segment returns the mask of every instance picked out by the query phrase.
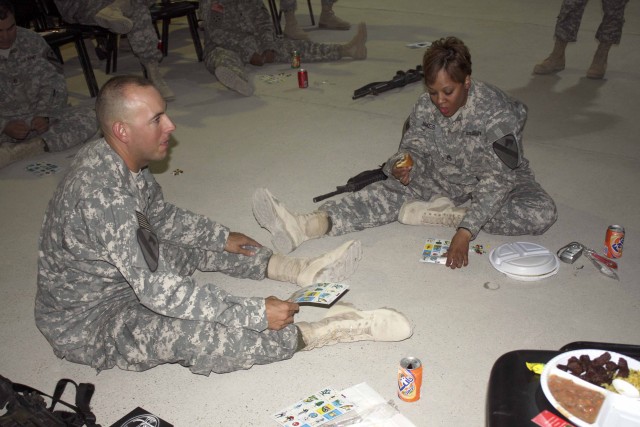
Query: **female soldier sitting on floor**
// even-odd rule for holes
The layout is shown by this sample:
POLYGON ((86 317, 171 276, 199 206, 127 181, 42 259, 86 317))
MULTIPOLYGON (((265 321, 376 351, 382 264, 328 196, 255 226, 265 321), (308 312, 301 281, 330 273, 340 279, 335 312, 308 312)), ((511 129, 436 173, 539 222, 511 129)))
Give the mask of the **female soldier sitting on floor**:
POLYGON ((420 96, 410 117, 410 126, 403 137, 398 151, 385 164, 384 171, 391 178, 370 185, 337 201, 326 202, 316 211, 304 216, 289 212, 267 189, 258 189, 254 195, 253 208, 257 222, 273 234, 273 243, 279 251, 289 252, 306 240, 326 235, 339 235, 396 221, 410 225, 436 224, 457 227, 448 251, 446 265, 454 269, 468 265, 469 244, 481 229, 488 233, 505 235, 542 234, 556 221, 557 213, 554 202, 536 181, 522 152, 522 135, 527 115, 526 106, 495 87, 471 78, 471 57, 468 49, 462 41, 453 36, 435 41, 426 52, 423 59, 426 93, 420 96))

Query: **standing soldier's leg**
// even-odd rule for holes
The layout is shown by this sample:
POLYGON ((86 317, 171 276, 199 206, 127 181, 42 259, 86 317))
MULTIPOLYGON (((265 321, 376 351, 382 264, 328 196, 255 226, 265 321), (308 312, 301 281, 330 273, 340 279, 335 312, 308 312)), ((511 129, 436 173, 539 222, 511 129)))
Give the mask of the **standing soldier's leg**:
POLYGON ((346 30, 350 29, 351 24, 348 22, 336 16, 333 10, 333 4, 338 0, 322 0, 322 11, 319 20, 319 27, 321 28, 339 30, 346 30))
POLYGON ((583 14, 588 0, 564 0, 557 18, 554 35, 555 39, 555 44, 552 52, 545 60, 534 67, 534 73, 539 74, 549 74, 564 70, 565 66, 565 52, 568 42, 576 42, 577 36, 583 14))
POLYGON ((601 23, 596 33, 596 39, 600 42, 596 51, 591 65, 587 71, 587 78, 599 79, 603 78, 606 72, 608 54, 610 49, 613 44, 619 44, 621 39, 622 29, 624 22, 624 12, 628 0, 602 0, 602 4, 604 15, 601 23))
POLYGON ((280 10, 285 21, 283 32, 284 35, 290 39, 297 40, 308 40, 309 36, 300 28, 295 15, 295 12, 297 8, 297 4, 296 0, 280 0, 280 10))

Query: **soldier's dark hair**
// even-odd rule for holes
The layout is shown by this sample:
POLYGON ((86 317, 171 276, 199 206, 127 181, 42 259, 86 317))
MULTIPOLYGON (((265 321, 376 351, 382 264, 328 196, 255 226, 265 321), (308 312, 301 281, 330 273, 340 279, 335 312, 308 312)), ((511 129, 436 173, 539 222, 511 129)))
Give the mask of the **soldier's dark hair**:
POLYGON ((437 75, 440 70, 445 70, 453 81, 459 83, 464 83, 467 76, 471 75, 472 69, 471 55, 466 45, 459 39, 455 37, 447 37, 434 41, 424 54, 423 61, 423 67, 425 82, 428 86, 435 82, 437 75))
POLYGON ((10 15, 15 16, 15 10, 13 4, 8 0, 0 0, 0 20, 2 20, 6 19, 10 15))
POLYGON ((111 122, 118 119, 118 116, 122 113, 125 106, 126 97, 125 92, 130 87, 155 87, 150 81, 140 76, 132 75, 122 75, 111 78, 103 85, 98 94, 95 105, 97 119, 104 134, 110 131, 106 127, 111 127, 111 122))

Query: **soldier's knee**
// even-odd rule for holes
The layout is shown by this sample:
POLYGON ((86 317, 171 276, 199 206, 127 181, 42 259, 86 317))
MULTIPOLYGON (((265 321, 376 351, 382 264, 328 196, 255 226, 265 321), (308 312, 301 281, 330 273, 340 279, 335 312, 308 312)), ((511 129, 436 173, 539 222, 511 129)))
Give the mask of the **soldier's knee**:
POLYGON ((539 211, 538 219, 534 228, 531 234, 535 235, 539 235, 545 233, 556 221, 558 217, 557 209, 555 203, 551 202, 549 205, 545 206, 545 208, 539 211))

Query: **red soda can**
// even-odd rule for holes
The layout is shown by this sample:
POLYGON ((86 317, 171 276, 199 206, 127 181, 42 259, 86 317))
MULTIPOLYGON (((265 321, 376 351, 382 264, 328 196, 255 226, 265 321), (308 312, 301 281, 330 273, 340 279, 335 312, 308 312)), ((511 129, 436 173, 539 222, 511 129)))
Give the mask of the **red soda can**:
POLYGON ((306 69, 300 69, 298 72, 298 80, 299 88, 307 88, 308 86, 308 74, 306 69))
POLYGON ((397 375, 398 397, 404 401, 409 402, 413 402, 419 400, 420 396, 422 382, 423 368, 422 362, 416 357, 407 357, 402 359, 401 360, 397 375))
POLYGON ((622 255, 624 241, 625 231, 623 226, 617 225, 610 225, 606 232, 604 247, 604 255, 609 258, 620 258, 622 255))

